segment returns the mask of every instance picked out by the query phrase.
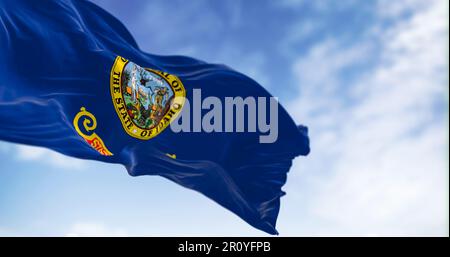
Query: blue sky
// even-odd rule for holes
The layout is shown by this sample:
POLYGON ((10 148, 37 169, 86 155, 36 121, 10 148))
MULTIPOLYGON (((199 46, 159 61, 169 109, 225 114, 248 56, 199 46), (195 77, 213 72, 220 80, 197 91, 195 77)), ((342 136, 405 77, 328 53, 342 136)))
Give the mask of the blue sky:
MULTIPOLYGON (((120 19, 129 29, 142 49, 152 53, 169 55, 176 54, 187 55, 215 63, 223 63, 252 77, 276 96, 298 122, 309 126, 312 140, 311 156, 296 159, 289 175, 277 226, 281 236, 332 235, 448 235, 448 80, 448 1, 398 0, 360 1, 292 0, 272 1, 240 0, 218 1, 195 0, 189 1, 143 1, 95 0, 96 3, 120 19)), ((44 149, 0 142, 0 235, 62 236, 67 235, 194 236, 198 235, 251 236, 266 236, 226 210, 201 195, 158 177, 130 177, 122 166, 73 159, 44 149)))

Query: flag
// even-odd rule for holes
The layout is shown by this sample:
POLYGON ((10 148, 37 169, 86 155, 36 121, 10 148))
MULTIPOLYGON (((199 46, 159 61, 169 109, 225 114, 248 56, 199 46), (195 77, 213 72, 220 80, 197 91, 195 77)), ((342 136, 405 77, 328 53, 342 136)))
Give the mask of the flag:
MULTIPOLYGON (((123 164, 131 176, 159 175, 190 189, 198 191, 234 213, 251 225, 270 234, 277 234, 275 227, 287 174, 295 157, 309 154, 309 141, 306 127, 296 125, 284 108, 260 85, 250 78, 224 65, 212 64, 186 56, 163 56, 147 53, 141 50, 129 32, 120 21, 93 3, 83 0, 69 1, 0 0, 0 140, 44 147, 72 157, 123 164), (251 121, 255 113, 267 115, 265 120, 242 125, 239 121, 251 121), (266 122, 276 118, 276 132, 270 137, 266 122), (239 100, 246 109, 238 109, 239 100)), ((157 30, 156 37, 165 30, 157 30)))

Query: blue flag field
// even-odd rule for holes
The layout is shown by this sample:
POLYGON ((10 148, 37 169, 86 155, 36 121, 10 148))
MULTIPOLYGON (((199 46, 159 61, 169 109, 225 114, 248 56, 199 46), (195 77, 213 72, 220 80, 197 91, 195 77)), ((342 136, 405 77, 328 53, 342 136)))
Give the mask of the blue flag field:
POLYGON ((275 227, 287 174, 295 157, 309 154, 309 141, 306 127, 297 125, 281 105, 260 85, 252 79, 224 65, 212 64, 186 56, 161 56, 143 52, 121 22, 99 7, 88 1, 68 1, 0 0, 0 140, 23 144, 45 147, 66 155, 78 158, 123 164, 131 176, 156 175, 164 177, 184 187, 198 191, 234 213, 256 228, 271 234, 278 234, 275 227))

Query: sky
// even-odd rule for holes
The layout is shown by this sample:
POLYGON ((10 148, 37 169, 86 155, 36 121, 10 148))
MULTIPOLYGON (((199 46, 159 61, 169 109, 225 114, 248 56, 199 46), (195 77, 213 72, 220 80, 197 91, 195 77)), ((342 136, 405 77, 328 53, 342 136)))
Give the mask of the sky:
MULTIPOLYGON (((253 78, 275 95, 296 121, 309 127, 312 151, 309 156, 297 158, 289 172, 277 225, 280 236, 449 236, 449 198, 448 123, 449 95, 448 78, 449 42, 448 1, 428 0, 315 1, 293 0, 238 0, 146 1, 94 0, 97 4, 121 20, 132 33, 142 50, 156 54, 171 55, 186 55, 214 63, 223 63, 253 78)), ((200 194, 157 176, 130 177, 123 166, 75 159, 45 149, 0 142, 0 236, 268 236, 200 194)))

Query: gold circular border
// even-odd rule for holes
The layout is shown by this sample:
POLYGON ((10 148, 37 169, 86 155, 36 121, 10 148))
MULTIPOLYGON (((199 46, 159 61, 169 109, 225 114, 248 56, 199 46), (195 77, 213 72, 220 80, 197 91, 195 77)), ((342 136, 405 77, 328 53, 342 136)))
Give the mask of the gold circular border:
POLYGON ((117 56, 112 67, 110 75, 110 89, 113 105, 125 131, 131 136, 143 140, 148 140, 157 136, 168 127, 173 120, 177 117, 184 106, 186 93, 185 89, 181 81, 177 76, 160 71, 148 68, 144 68, 161 76, 169 85, 174 93, 175 98, 169 109, 157 125, 150 129, 144 129, 136 125, 130 117, 126 108, 122 90, 122 76, 125 65, 130 61, 122 57, 117 56), (119 97, 125 109, 125 115, 120 112, 118 104, 116 101, 119 97), (127 119, 131 122, 132 126, 128 126, 125 120, 127 119), (174 83, 178 83, 178 89, 176 90, 173 85, 174 83), (119 91, 114 90, 115 87, 119 87, 119 91), (114 83, 117 79, 119 83, 114 83))

